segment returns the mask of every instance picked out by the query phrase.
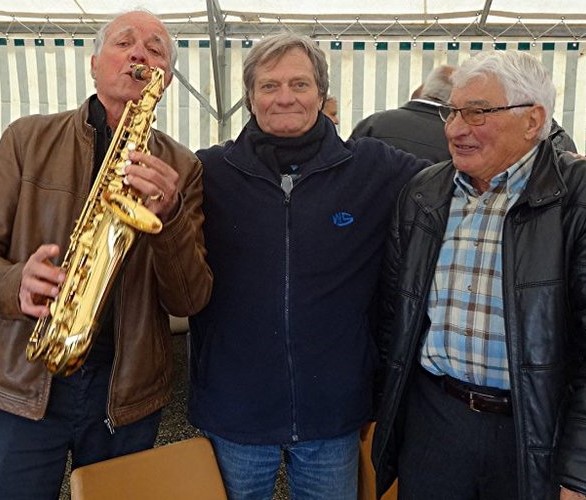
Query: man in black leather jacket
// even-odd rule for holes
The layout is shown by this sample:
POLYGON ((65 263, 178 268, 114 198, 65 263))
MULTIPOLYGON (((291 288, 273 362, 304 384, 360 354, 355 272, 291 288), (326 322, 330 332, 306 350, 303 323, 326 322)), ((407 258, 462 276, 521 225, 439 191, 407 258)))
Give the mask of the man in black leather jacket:
POLYGON ((447 107, 441 109, 452 159, 419 172, 402 192, 388 239, 381 285, 381 333, 386 373, 385 387, 372 449, 379 495, 398 477, 400 499, 511 499, 538 500, 586 498, 586 277, 586 161, 555 149, 548 138, 556 91, 543 66, 530 54, 519 52, 495 52, 479 55, 464 63, 453 75, 454 87, 447 107))

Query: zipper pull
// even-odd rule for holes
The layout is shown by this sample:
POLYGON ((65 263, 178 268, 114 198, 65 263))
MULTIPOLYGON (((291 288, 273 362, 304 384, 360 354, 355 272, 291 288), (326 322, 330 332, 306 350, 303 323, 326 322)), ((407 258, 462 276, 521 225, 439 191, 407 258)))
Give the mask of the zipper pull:
POLYGON ((104 418, 104 422, 109 431, 111 435, 113 435, 115 434, 115 430, 109 417, 105 419, 104 418))
POLYGON ((285 174, 281 176, 281 184, 280 186, 282 190, 285 194, 285 203, 288 204, 290 200, 290 195, 293 188, 293 179, 292 175, 288 174, 285 174))

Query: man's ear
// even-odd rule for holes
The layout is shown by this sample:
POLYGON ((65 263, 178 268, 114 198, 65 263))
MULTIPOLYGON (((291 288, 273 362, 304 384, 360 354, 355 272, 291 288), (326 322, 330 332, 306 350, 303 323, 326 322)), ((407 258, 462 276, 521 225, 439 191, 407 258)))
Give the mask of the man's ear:
POLYGON ((95 55, 92 55, 90 61, 91 66, 90 73, 91 77, 95 80, 95 55))
POLYGON ((539 134, 545 122, 546 115, 546 111, 542 105, 536 104, 529 111, 527 115, 527 128, 525 134, 526 139, 531 140, 535 139, 539 134))

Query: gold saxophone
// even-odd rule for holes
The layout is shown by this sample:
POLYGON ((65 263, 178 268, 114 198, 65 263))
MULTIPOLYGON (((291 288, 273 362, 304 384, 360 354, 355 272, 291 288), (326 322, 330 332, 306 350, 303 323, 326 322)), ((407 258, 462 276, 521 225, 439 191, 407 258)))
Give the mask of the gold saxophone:
POLYGON ((141 196, 137 191, 123 183, 123 169, 129 162, 129 152, 134 150, 148 153, 148 142, 154 117, 154 110, 164 91, 164 70, 143 65, 134 65, 132 77, 138 80, 149 80, 137 102, 128 101, 120 121, 81 214, 70 237, 70 244, 62 264, 66 277, 60 288, 58 296, 48 301, 50 315, 38 320, 28 342, 26 353, 29 362, 41 358, 50 372, 55 374, 70 375, 83 365, 93 343, 98 326, 98 321, 115 278, 123 263, 125 257, 136 238, 137 232, 158 233, 162 228, 161 220, 145 207, 141 196))

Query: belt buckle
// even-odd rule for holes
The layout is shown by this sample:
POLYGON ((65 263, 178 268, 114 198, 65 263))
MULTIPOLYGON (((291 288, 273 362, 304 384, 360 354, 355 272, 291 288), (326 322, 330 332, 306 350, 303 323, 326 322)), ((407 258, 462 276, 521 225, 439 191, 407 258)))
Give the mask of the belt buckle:
POLYGON ((469 409, 475 412, 479 412, 480 414, 481 410, 477 408, 476 409, 475 402, 474 394, 473 392, 469 392, 468 397, 469 395, 469 401, 468 403, 469 409))

